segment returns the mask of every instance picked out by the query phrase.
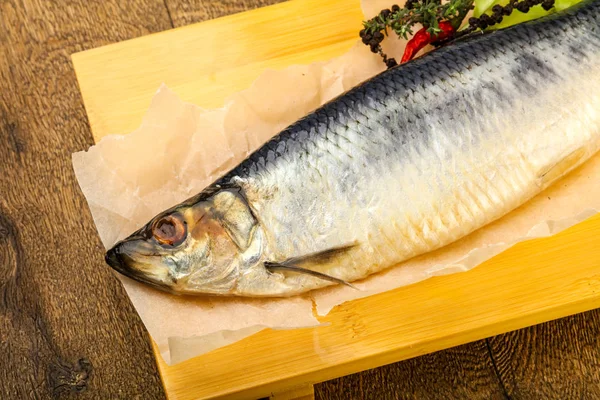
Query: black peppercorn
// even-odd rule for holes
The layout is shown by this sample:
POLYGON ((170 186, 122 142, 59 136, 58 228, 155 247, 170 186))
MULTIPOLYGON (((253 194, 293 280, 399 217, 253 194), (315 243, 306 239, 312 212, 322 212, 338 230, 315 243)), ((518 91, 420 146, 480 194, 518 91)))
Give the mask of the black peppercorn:
POLYGON ((527 7, 525 3, 523 2, 521 3, 516 3, 514 7, 516 9, 519 11, 524 12, 525 7, 527 7))
POLYGON ((392 12, 394 12, 394 13, 399 11, 400 9, 401 8, 397 5, 393 5, 391 8, 392 12))
POLYGON ((554 7, 554 1, 552 0, 546 0, 542 2, 542 8, 546 11, 548 11, 554 7))
POLYGON ((484 14, 480 16, 478 25, 482 30, 486 29, 491 21, 489 16, 485 14, 484 14))
POLYGON ((497 14, 501 14, 503 10, 503 7, 499 5, 494 5, 492 9, 493 13, 497 14))
POLYGON ((380 12, 380 15, 382 19, 387 19, 388 15, 389 16, 391 12, 389 9, 385 9, 380 12))
POLYGON ((395 59, 394 58, 390 58, 385 61, 387 67, 390 68, 394 67, 394 66, 398 65, 395 59))
POLYGON ((479 19, 474 17, 470 17, 468 21, 469 25, 475 28, 477 28, 479 25, 479 19))

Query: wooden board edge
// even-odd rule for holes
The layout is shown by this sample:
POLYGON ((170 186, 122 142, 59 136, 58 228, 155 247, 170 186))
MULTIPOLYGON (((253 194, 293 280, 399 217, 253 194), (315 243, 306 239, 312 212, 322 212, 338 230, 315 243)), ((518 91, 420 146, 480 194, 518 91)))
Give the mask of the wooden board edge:
POLYGON ((238 400, 257 399, 270 396, 271 393, 286 392, 292 388, 313 385, 326 381, 348 375, 433 353, 499 335, 588 311, 600 308, 600 296, 595 298, 544 309, 528 315, 507 320, 479 328, 447 336, 443 338, 421 343, 417 346, 409 348, 402 348, 391 352, 376 354, 360 359, 299 375, 269 384, 252 387, 206 398, 214 400, 238 400))

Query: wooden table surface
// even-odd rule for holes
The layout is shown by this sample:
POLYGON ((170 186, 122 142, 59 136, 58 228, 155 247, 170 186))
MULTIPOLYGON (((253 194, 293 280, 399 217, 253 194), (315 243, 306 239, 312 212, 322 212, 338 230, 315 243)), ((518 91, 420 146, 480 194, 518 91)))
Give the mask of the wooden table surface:
MULTIPOLYGON (((277 0, 142 0, 134 3, 111 0, 92 2, 77 0, 53 3, 34 0, 3 0, 0 6, 0 271, 0 399, 43 398, 158 399, 165 397, 147 336, 143 326, 117 280, 104 264, 102 247, 71 167, 71 154, 93 145, 92 137, 70 59, 72 53, 272 3, 277 0)), ((557 399, 600 399, 600 312, 593 311, 316 385, 315 390, 318 399, 382 398, 557 399)))

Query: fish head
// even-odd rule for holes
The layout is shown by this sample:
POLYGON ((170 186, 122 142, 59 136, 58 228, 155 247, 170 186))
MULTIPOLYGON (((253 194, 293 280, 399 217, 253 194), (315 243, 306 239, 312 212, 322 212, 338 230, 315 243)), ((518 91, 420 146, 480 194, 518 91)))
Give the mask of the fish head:
POLYGON ((226 295, 234 292, 239 276, 246 269, 258 263, 262 253, 262 237, 259 224, 244 198, 237 189, 223 189, 209 196, 200 196, 199 200, 185 202, 158 215, 142 228, 110 249, 105 256, 106 261, 112 268, 129 277, 165 291, 176 293, 226 295))

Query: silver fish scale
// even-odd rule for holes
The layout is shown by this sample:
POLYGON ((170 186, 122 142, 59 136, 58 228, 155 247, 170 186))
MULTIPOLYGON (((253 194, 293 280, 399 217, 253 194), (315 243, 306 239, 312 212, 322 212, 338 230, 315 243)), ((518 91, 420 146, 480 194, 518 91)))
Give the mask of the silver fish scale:
MULTIPOLYGON (((560 157, 554 144, 575 145, 576 140, 570 131, 544 145, 543 124, 548 124, 548 133, 562 122, 557 116, 579 115, 593 125, 598 122, 594 113, 579 109, 598 100, 598 96, 582 88, 592 70, 600 71, 600 0, 586 0, 567 12, 499 31, 471 37, 437 50, 421 58, 382 73, 334 100, 282 131, 214 185, 240 184, 266 236, 265 259, 276 261, 354 242, 362 243, 361 254, 355 254, 351 263, 327 272, 350 280, 359 278, 409 257, 447 244, 510 211, 538 192, 536 168, 544 165, 544 158, 560 157), (540 143, 540 149, 534 148, 532 143, 540 143), (554 98, 558 96, 573 96, 566 99, 554 98)), ((321 282, 311 277, 300 277, 306 285, 318 286, 321 282)), ((592 79, 590 89, 599 88, 598 79, 592 79)))

